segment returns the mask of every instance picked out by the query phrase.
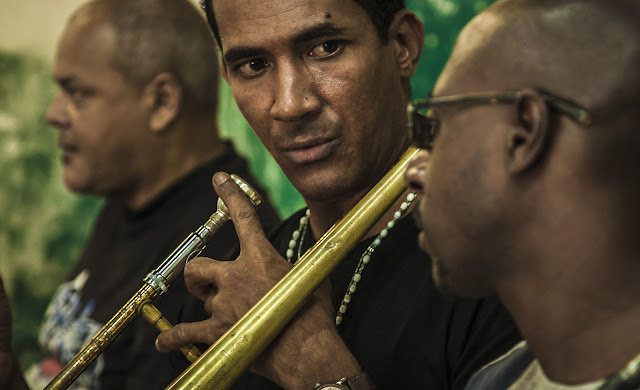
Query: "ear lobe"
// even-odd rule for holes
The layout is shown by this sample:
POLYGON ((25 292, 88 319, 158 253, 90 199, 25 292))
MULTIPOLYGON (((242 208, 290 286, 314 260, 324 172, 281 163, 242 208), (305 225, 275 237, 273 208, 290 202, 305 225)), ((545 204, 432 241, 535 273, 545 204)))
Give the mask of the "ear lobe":
POLYGON ((534 90, 523 90, 517 100, 515 104, 518 116, 518 123, 511 128, 508 141, 509 155, 508 167, 510 172, 516 174, 526 171, 531 168, 542 159, 547 150, 547 147, 551 139, 552 131, 550 124, 550 115, 547 104, 541 96, 534 90))
POLYGON ((406 9, 396 12, 393 21, 389 29, 389 39, 395 45, 396 59, 399 65, 400 75, 404 78, 410 78, 416 70, 423 46, 425 33, 423 24, 414 13, 406 9))
POLYGON ((151 104, 151 111, 149 119, 149 126, 152 131, 156 133, 162 132, 170 126, 179 114, 183 101, 183 93, 182 86, 172 74, 166 73, 160 73, 147 85, 146 92, 149 96, 151 104))

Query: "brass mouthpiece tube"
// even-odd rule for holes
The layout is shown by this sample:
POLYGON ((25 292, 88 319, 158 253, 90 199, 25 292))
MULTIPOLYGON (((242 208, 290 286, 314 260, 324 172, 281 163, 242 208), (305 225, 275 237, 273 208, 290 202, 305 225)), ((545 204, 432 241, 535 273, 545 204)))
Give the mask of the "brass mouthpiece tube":
MULTIPOLYGON (((173 326, 154 305, 149 302, 145 302, 139 307, 138 314, 143 317, 152 325, 161 332, 168 330, 173 326)), ((192 363, 202 354, 194 345, 188 345, 180 348, 180 350, 187 359, 192 363)))
POLYGON ((271 290, 230 329, 223 335, 193 364, 182 373, 167 389, 228 389, 273 340, 323 281, 394 203, 406 189, 403 175, 408 162, 418 150, 412 146, 402 156, 400 160, 368 194, 344 217, 329 230, 321 238, 271 290))
MULTIPOLYGON (((124 329, 135 317, 139 311, 145 312, 145 307, 150 311, 155 308, 149 305, 153 298, 166 292, 169 286, 182 272, 187 261, 197 256, 205 247, 210 238, 230 219, 228 209, 222 200, 218 199, 217 209, 202 226, 188 236, 162 263, 159 267, 152 271, 145 277, 143 286, 133 296, 74 357, 52 381, 46 386, 44 390, 60 390, 67 389, 75 380, 106 348, 124 329)), ((242 179, 235 175, 230 175, 257 208, 263 201, 258 193, 242 179)), ((194 349, 199 353, 195 347, 185 347, 183 352, 191 354, 193 359, 194 349)), ((149 320, 155 321, 155 317, 142 315, 149 320)))

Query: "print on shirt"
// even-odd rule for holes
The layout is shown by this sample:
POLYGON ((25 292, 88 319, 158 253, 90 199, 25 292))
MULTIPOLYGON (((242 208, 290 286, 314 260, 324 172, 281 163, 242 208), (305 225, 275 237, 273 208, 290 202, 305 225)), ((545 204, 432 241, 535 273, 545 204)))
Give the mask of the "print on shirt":
MULTIPOLYGON (((64 283, 59 287, 45 313, 44 319, 39 336, 39 342, 46 356, 38 363, 30 367, 25 374, 26 380, 32 390, 43 389, 88 342, 101 329, 103 325, 90 318, 95 306, 93 300, 84 305, 81 300, 82 291, 89 276, 89 271, 84 269, 74 280, 64 283)), ((100 389, 98 379, 104 367, 103 355, 100 355, 74 382, 69 388, 73 390, 95 390, 100 389)))

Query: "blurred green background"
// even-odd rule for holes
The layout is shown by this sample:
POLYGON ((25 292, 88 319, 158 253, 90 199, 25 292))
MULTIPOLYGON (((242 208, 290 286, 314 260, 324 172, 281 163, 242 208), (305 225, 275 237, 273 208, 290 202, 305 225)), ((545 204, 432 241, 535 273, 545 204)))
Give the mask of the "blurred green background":
MULTIPOLYGON (((49 128, 44 121, 44 113, 56 90, 50 76, 51 62, 56 40, 69 13, 83 1, 77 0, 34 0, 19 2, 15 0, 0 0, 0 271, 11 299, 14 313, 14 329, 13 342, 23 368, 38 358, 37 331, 50 296, 80 252, 100 203, 98 199, 70 194, 62 185, 56 132, 49 128)), ((415 98, 427 96, 445 61, 460 29, 474 15, 488 6, 493 1, 471 0, 407 0, 408 6, 425 22, 426 32, 425 46, 419 69, 412 81, 415 98)), ((226 85, 222 83, 219 123, 222 133, 233 141, 240 153, 249 159, 253 171, 267 189, 283 218, 302 206, 302 200, 261 145, 240 114, 226 85)))

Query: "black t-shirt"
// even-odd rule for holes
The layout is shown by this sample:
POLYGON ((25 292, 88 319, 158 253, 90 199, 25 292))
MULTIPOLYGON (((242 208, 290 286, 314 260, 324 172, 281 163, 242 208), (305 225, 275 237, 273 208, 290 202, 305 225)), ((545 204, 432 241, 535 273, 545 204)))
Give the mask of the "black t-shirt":
MULTIPOLYGON (((250 174, 246 163, 229 144, 226 154, 198 168, 169 188, 139 211, 131 212, 121 202, 107 201, 101 210, 86 246, 68 279, 73 282, 81 273, 88 275, 81 288, 73 291, 73 304, 81 311, 87 310, 90 323, 102 326, 142 287, 144 277, 161 263, 188 235, 202 225, 217 208, 217 196, 211 184, 212 175, 218 171, 234 173, 251 183, 263 197, 265 201, 259 212, 266 229, 272 228, 280 222, 263 189, 259 187, 250 174)), ((117 389, 160 389, 166 387, 173 379, 169 357, 155 350, 154 341, 159 332, 142 318, 136 318, 105 351, 100 358, 102 368, 95 374, 102 390, 117 389)), ((183 304, 195 299, 186 290, 184 280, 180 275, 170 287, 168 293, 157 298, 153 302, 173 324, 177 323, 183 304)), ((237 250, 237 237, 232 223, 227 223, 209 242, 203 255, 220 259, 229 259, 237 250)), ((78 335, 76 331, 57 333, 61 343, 68 342, 62 338, 78 335)), ((47 352, 51 355, 58 354, 57 340, 47 352)), ((56 313, 45 320, 45 327, 60 316, 56 313)), ((71 357, 66 356, 61 359, 63 363, 71 357)), ((72 318, 69 322, 82 322, 72 318)), ((68 303, 59 307, 69 307, 68 303)))
MULTIPOLYGON (((417 246, 418 229, 413 219, 410 215, 400 220, 376 249, 365 269, 338 331, 363 368, 373 379, 379 389, 462 389, 473 373, 511 348, 520 338, 511 318, 497 299, 459 301, 443 296, 436 288, 432 279, 430 258, 417 246)), ((338 309, 361 255, 376 237, 372 237, 358 244, 348 257, 341 262, 331 275, 333 306, 338 309)), ((286 252, 293 231, 299 228, 300 211, 288 219, 275 234, 272 241, 282 255, 286 252)), ((240 379, 233 389, 279 389, 276 385, 262 377, 247 372, 240 379)), ((308 233, 303 244, 303 252, 315 243, 308 233)))

